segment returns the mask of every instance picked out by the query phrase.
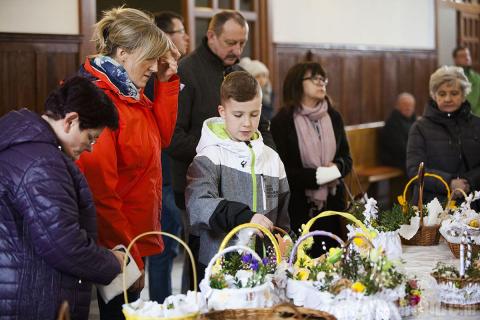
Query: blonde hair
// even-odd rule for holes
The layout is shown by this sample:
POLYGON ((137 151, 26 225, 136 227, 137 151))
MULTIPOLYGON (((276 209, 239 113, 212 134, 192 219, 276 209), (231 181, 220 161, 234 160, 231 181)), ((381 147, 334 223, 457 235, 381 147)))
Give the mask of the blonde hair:
POLYGON ((94 34, 92 39, 96 44, 97 53, 101 55, 112 56, 115 54, 117 48, 122 48, 130 53, 137 49, 142 50, 138 61, 143 61, 151 59, 158 59, 165 56, 172 48, 173 44, 164 33, 155 24, 153 17, 142 11, 131 8, 126 8, 122 7, 114 8, 103 12, 103 16, 101 20, 95 24, 94 34))
POLYGON ((430 95, 433 97, 441 85, 447 83, 452 84, 456 84, 457 80, 460 85, 463 95, 466 96, 470 93, 471 89, 471 84, 468 79, 465 75, 463 70, 461 67, 451 66, 442 66, 433 73, 430 78, 429 87, 430 95))

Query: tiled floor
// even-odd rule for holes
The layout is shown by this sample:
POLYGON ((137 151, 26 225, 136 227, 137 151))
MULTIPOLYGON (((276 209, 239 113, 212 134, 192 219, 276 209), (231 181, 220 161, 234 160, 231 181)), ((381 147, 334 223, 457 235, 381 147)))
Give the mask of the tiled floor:
MULTIPOLYGON (((181 283, 181 278, 183 262, 183 255, 180 255, 175 259, 172 274, 172 290, 174 294, 180 293, 181 283)), ((100 320, 96 294, 96 290, 94 287, 90 308, 90 313, 89 320, 100 320)), ((148 301, 148 286, 141 293, 142 298, 146 298, 148 301)), ((146 285, 148 285, 148 281, 146 281, 146 285)))

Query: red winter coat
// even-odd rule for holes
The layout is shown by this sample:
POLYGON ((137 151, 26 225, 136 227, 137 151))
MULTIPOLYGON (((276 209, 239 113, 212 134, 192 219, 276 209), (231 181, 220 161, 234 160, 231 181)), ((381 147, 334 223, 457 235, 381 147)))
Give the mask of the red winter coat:
MULTIPOLYGON (((167 82, 156 82, 155 97, 153 103, 141 92, 139 101, 125 95, 108 79, 107 75, 93 66, 88 58, 84 65, 84 73, 93 79, 95 84, 109 96, 119 112, 119 129, 115 131, 105 129, 97 141, 91 153, 83 153, 77 164, 85 175, 94 197, 97 211, 99 241, 101 245, 111 248, 120 243, 128 246, 132 239, 141 233, 149 231, 160 231, 160 212, 162 189, 161 149, 169 145, 175 126, 177 114, 179 85, 179 78, 174 76, 167 82)), ((151 236, 138 240, 132 249, 132 253, 139 267, 143 268, 142 257, 157 254, 163 252, 163 242, 160 236, 151 236)))

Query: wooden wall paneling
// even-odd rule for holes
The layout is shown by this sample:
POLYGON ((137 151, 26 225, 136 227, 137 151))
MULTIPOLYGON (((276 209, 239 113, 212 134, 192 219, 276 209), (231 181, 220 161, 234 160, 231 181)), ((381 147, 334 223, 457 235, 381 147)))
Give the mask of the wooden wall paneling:
POLYGON ((394 108, 396 98, 399 93, 398 86, 398 71, 397 60, 395 54, 390 53, 386 53, 383 57, 383 85, 382 96, 384 117, 386 118, 394 108))
POLYGON ((277 107, 282 104, 281 97, 281 89, 283 81, 288 70, 293 64, 304 59, 307 53, 311 52, 312 60, 321 63, 329 74, 328 94, 334 99, 338 110, 342 113, 346 125, 352 125, 385 120, 393 108, 396 97, 400 92, 411 92, 417 99, 418 113, 421 113, 428 98, 428 83, 430 75, 435 71, 437 64, 437 53, 433 50, 409 50, 342 48, 337 48, 300 44, 292 44, 274 44, 274 71, 273 86, 278 98, 275 103, 277 107))
POLYGON ((413 74, 414 76, 413 67, 413 59, 411 55, 399 53, 396 57, 398 65, 397 73, 398 85, 397 89, 399 93, 404 92, 413 92, 413 74))
POLYGON ((338 110, 341 112, 344 119, 345 125, 356 123, 361 123, 360 97, 358 94, 361 90, 361 72, 360 68, 361 62, 361 55, 353 54, 342 60, 343 72, 339 76, 341 79, 341 99, 340 97, 341 104, 337 105, 338 110))
POLYGON ((27 107, 38 112, 42 112, 45 99, 50 91, 58 86, 60 80, 68 78, 77 72, 79 65, 79 49, 81 37, 74 35, 52 35, 0 33, 0 64, 2 68, 2 74, 0 82, 0 116, 13 109, 27 107))
POLYGON ((383 90, 382 81, 381 57, 378 53, 373 53, 368 55, 363 56, 361 60, 361 91, 360 95, 361 103, 360 112, 362 116, 361 119, 361 123, 373 122, 377 119, 384 117, 382 111, 383 107, 382 103, 381 94, 383 90))
POLYGON ((0 116, 11 110, 34 105, 35 103, 36 90, 35 85, 35 68, 31 67, 35 65, 35 54, 32 52, 28 52, 19 48, 12 48, 12 47, 7 50, 0 50, 0 56, 2 60, 2 76, 0 86, 1 97, 0 116))
POLYGON ((431 66, 429 63, 429 59, 427 55, 423 56, 418 56, 413 59, 413 83, 414 85, 412 93, 416 99, 416 112, 418 115, 422 115, 425 106, 429 98, 429 91, 428 89, 429 85, 429 81, 431 73, 431 66))

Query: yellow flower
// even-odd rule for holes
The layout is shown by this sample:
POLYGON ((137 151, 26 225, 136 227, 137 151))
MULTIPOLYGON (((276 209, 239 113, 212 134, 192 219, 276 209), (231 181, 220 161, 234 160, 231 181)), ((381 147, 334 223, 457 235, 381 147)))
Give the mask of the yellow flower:
POLYGON ((363 293, 366 289, 366 288, 362 283, 357 281, 357 282, 354 283, 351 287, 351 288, 354 292, 363 293))
POLYGON ((407 203, 405 199, 402 195, 399 195, 397 198, 397 200, 401 206, 405 206, 407 203))
POLYGON ((295 274, 295 278, 298 280, 308 280, 310 273, 311 272, 307 269, 305 268, 301 268, 297 270, 295 274))
POLYGON ((314 264, 314 263, 310 257, 305 253, 303 249, 299 249, 297 253, 297 258, 295 264, 295 266, 300 267, 298 266, 304 267, 313 266, 314 264))
POLYGON ((480 227, 479 222, 478 220, 474 219, 470 221, 468 225, 473 228, 478 228, 480 227))
POLYGON ((357 236, 353 239, 353 243, 360 249, 364 249, 363 250, 369 249, 369 245, 362 236, 365 237, 367 237, 362 233, 358 233, 354 236, 357 236))
POLYGON ((418 290, 411 290, 410 294, 416 296, 421 296, 421 292, 418 290))

